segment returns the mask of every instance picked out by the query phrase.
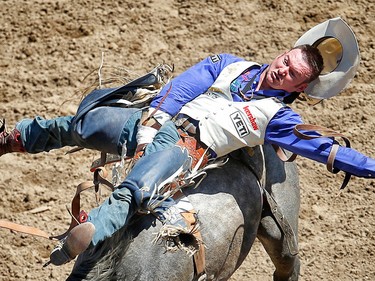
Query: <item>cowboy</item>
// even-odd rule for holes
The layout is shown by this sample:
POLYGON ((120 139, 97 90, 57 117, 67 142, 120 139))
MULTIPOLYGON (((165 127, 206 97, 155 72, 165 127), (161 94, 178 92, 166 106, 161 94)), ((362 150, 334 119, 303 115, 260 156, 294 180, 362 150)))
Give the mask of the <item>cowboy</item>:
MULTIPOLYGON (((157 112, 150 117, 148 126, 140 125, 142 110, 100 106, 103 98, 119 92, 122 88, 96 90, 81 103, 76 115, 47 120, 40 118, 21 120, 11 132, 2 132, 0 139, 0 155, 11 152, 23 152, 36 153, 66 146, 80 146, 120 155, 124 145, 129 156, 142 148, 145 155, 140 158, 126 178, 103 204, 90 212, 88 222, 79 225, 51 252, 51 262, 56 265, 64 264, 89 247, 97 244, 123 227, 138 209, 149 209, 148 202, 152 199, 161 203, 151 210, 164 224, 186 229, 186 223, 174 208, 173 200, 164 198, 156 192, 158 186, 191 169, 191 158, 187 150, 176 144, 181 140, 177 127, 194 136, 211 158, 219 157, 239 148, 267 143, 274 144, 298 154, 322 163, 327 163, 333 143, 332 138, 318 138, 310 140, 301 140, 292 133, 295 125, 302 123, 301 117, 286 105, 303 91, 310 104, 336 95, 343 90, 354 76, 359 63, 359 54, 357 42, 352 31, 339 17, 318 25, 302 36, 296 43, 295 47, 279 56, 270 64, 261 65, 226 54, 212 56, 195 65, 171 81, 151 103, 151 108, 158 108, 157 112), (176 119, 175 123, 169 121, 172 117, 176 119)), ((334 168, 361 177, 375 177, 375 161, 350 148, 339 147, 333 164, 334 168)))

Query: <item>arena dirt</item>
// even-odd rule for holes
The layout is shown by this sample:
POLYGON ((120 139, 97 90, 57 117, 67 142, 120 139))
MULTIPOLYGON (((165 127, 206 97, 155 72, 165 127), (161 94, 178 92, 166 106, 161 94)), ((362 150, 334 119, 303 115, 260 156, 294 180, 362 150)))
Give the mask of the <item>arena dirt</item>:
MULTIPOLYGON (((11 127, 19 120, 37 115, 48 118, 74 113, 80 100, 79 90, 83 86, 82 79, 91 71, 99 66, 103 53, 105 62, 142 74, 161 62, 174 63, 177 74, 209 55, 226 52, 259 62, 267 63, 281 52, 287 50, 306 30, 327 19, 339 16, 349 23, 358 38, 362 58, 358 73, 348 89, 341 95, 314 107, 297 102, 293 107, 303 115, 305 122, 327 126, 348 136, 357 150, 375 157, 374 110, 375 33, 375 5, 373 0, 287 0, 283 1, 269 0, 194 0, 190 1, 176 0, 101 1, 35 0, 7 0, 0 3, 0 115, 6 118, 11 127)), ((301 187, 301 204, 299 232, 302 281, 323 280, 374 280, 375 228, 375 181, 354 178, 343 192, 338 191, 343 174, 331 175, 324 166, 299 157, 297 162, 300 169, 301 187)), ((60 233, 67 227, 69 216, 65 208, 73 195, 76 185, 91 178, 89 167, 92 160, 99 155, 84 151, 66 156, 67 149, 32 155, 9 154, 0 158, 0 217, 17 222, 41 228, 51 233, 60 233)), ((65 280, 73 263, 60 267, 42 267, 54 245, 52 241, 0 229, 0 280, 65 280)), ((230 280, 272 280, 273 264, 257 241, 247 259, 230 280)))

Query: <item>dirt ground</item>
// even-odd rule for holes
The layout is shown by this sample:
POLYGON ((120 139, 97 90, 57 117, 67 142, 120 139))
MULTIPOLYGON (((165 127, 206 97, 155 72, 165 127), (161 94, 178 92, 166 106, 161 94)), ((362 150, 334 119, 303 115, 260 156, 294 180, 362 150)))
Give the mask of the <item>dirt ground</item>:
MULTIPOLYGON (((160 62, 175 63, 176 75, 208 55, 226 52, 259 62, 267 63, 281 52, 289 48, 308 29, 327 19, 340 16, 351 26, 357 36, 361 52, 361 64, 354 80, 341 96, 311 107, 299 102, 294 107, 308 123, 319 124, 342 132, 350 138, 353 147, 365 154, 375 157, 374 111, 375 75, 375 0, 287 0, 283 1, 269 0, 163 0, 116 1, 112 0, 91 1, 87 0, 2 0, 0 11, 0 116, 6 118, 11 128, 20 119, 33 117, 37 115, 48 118, 75 113, 79 100, 77 93, 86 74, 100 65, 103 51, 106 62, 143 74, 160 62), (72 98, 71 102, 62 104, 72 98)), ((327 172, 324 166, 298 157, 297 163, 300 169, 302 203, 301 207, 299 235, 302 266, 300 280, 375 280, 375 180, 354 178, 344 191, 338 192, 343 174, 333 175, 327 172)), ((32 155, 10 154, 0 157, 0 218, 37 227, 52 233, 60 233, 67 227, 69 216, 65 208, 73 195, 77 184, 92 178, 88 169, 95 155, 85 150, 72 155, 66 155, 67 149, 32 155)), ((41 238, 0 230, 0 280, 65 280, 72 265, 42 267, 55 243, 41 238)), ((257 241, 246 261, 230 280, 272 280, 273 264, 257 241)))

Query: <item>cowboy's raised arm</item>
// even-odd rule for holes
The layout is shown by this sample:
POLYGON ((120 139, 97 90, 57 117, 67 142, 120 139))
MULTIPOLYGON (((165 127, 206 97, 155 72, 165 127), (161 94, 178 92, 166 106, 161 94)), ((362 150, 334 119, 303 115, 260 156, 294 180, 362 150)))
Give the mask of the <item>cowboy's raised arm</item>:
MULTIPOLYGON (((327 163, 328 157, 332 147, 333 141, 332 139, 327 137, 305 140, 298 138, 293 132, 295 125, 302 123, 301 117, 289 108, 281 108, 269 123, 266 130, 265 141, 272 144, 275 144, 287 150, 299 155, 316 161, 325 164, 327 163)), ((351 148, 340 146, 333 163, 333 167, 359 177, 368 178, 375 178, 375 159, 370 158, 351 148)))

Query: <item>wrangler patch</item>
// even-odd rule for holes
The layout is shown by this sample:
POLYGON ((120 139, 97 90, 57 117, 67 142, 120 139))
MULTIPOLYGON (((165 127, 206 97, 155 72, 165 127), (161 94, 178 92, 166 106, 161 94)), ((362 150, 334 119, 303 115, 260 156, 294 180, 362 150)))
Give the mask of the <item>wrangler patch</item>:
POLYGON ((259 130, 259 128, 256 122, 256 118, 254 118, 254 117, 250 111, 249 106, 246 106, 242 109, 244 109, 244 111, 248 118, 250 122, 250 123, 254 130, 259 130))
POLYGON ((246 124, 246 123, 241 114, 240 111, 238 111, 231 114, 230 117, 236 129, 238 134, 240 137, 244 137, 250 133, 249 129, 246 124))
POLYGON ((210 56, 211 61, 214 63, 216 63, 220 61, 221 59, 220 55, 214 55, 210 56))

